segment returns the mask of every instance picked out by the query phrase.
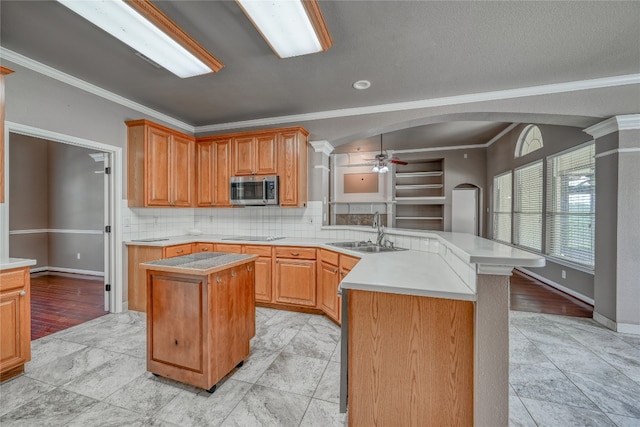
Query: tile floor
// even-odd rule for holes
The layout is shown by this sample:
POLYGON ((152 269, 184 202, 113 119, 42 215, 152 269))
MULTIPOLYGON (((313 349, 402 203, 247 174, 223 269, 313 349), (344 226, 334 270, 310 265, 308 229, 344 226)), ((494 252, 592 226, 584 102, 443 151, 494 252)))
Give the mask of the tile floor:
MULTIPOLYGON (((214 394, 149 374, 145 367, 145 317, 137 312, 108 315, 32 342, 33 360, 27 364, 25 375, 0 384, 0 424, 4 427, 19 425, 112 426, 133 425, 146 426, 344 426, 347 418, 338 412, 339 382, 339 328, 322 316, 258 308, 257 313, 257 334, 252 343, 252 354, 244 365, 225 378, 214 394)), ((601 327, 591 320, 533 313, 511 312, 511 334, 510 413, 512 426, 640 426, 640 336, 618 334, 601 327)))

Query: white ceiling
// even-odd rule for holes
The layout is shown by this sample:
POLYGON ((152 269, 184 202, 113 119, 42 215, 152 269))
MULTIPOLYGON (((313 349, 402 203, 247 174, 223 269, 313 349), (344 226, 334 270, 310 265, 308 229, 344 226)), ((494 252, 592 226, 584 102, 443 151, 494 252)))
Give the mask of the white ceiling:
POLYGON ((484 144, 513 121, 540 118, 546 122, 580 126, 598 121, 593 111, 601 115, 631 113, 638 98, 636 88, 631 92, 615 87, 584 99, 602 99, 603 105, 560 114, 568 99, 580 106, 580 97, 547 98, 533 99, 526 108, 500 102, 500 94, 492 105, 476 107, 465 96, 493 92, 512 96, 510 90, 640 73, 640 1, 615 2, 603 1, 493 1, 323 1, 319 2, 334 43, 328 52, 283 60, 276 57, 239 8, 233 1, 155 1, 159 8, 226 65, 220 72, 183 80, 136 57, 134 51, 53 1, 0 1, 0 46, 168 115, 205 133, 269 124, 299 124, 310 129, 313 139, 327 139, 345 152, 370 138, 373 145, 383 132, 390 148, 484 144), (358 79, 370 79, 372 88, 359 92, 350 86, 358 79), (471 104, 465 111, 477 113, 460 116, 461 110, 449 106, 471 104), (537 116, 523 114, 534 110, 537 116), (428 109, 440 107, 436 114, 428 109))

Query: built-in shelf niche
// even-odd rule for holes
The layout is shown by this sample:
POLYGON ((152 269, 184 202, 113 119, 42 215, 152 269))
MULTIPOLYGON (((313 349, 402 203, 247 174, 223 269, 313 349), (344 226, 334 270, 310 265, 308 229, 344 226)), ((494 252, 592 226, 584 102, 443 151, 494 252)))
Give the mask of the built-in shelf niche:
POLYGON ((395 227, 399 228, 433 230, 443 230, 444 222, 444 204, 445 200, 444 185, 444 159, 425 159, 423 160, 412 160, 406 165, 397 165, 395 170, 394 191, 394 199, 396 203, 394 218, 395 227))

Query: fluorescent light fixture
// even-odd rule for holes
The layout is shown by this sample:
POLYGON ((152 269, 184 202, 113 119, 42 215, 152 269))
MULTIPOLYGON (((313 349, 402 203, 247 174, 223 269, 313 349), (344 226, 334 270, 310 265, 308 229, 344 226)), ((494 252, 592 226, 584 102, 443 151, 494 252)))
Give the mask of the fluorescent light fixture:
POLYGON ((147 0, 142 1, 100 0, 89 1, 85 0, 59 0, 57 1, 145 56, 181 78, 185 78, 218 71, 222 67, 221 63, 147 0), (177 36, 180 43, 169 35, 177 36))
POLYGON ((317 0, 236 0, 245 13, 275 53, 281 58, 286 58, 326 51, 333 43, 321 13, 317 0))

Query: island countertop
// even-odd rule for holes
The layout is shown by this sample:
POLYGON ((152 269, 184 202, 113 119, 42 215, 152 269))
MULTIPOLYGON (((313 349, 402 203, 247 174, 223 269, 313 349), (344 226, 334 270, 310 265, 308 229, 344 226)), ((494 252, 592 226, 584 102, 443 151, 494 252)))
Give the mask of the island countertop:
POLYGON ((148 270, 187 274, 198 275, 207 275, 253 261, 259 257, 257 255, 229 253, 212 252, 210 253, 199 253, 147 262, 140 264, 140 268, 148 270))

